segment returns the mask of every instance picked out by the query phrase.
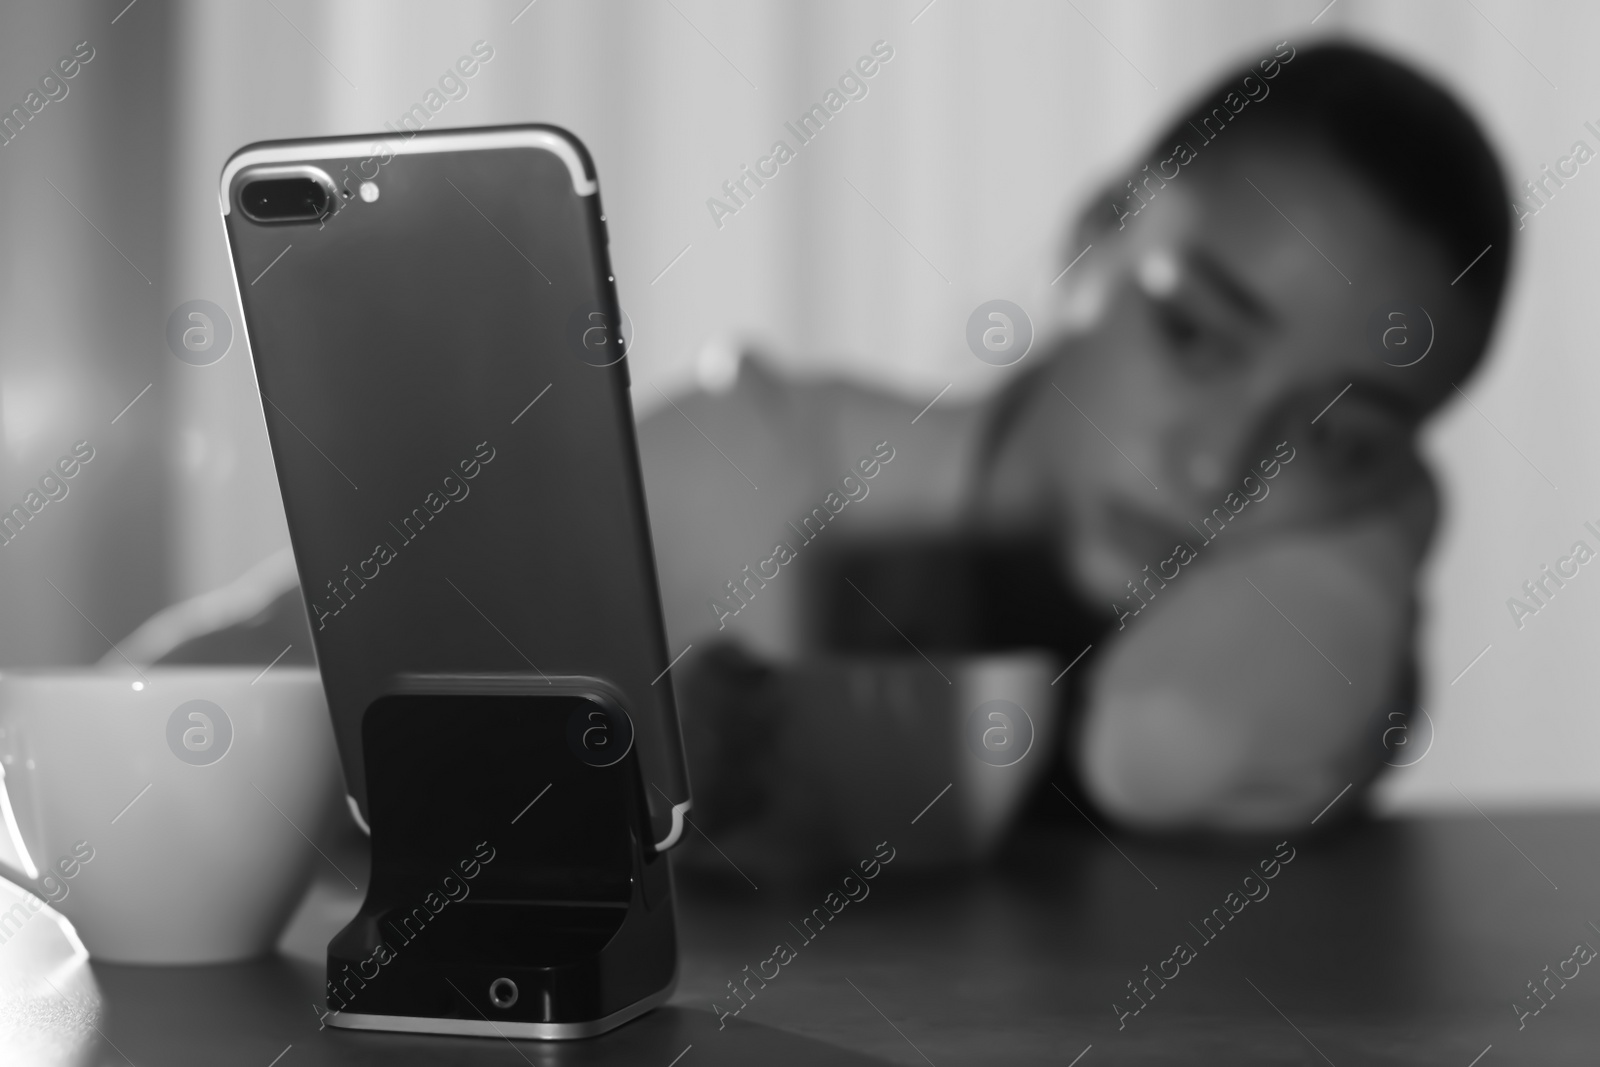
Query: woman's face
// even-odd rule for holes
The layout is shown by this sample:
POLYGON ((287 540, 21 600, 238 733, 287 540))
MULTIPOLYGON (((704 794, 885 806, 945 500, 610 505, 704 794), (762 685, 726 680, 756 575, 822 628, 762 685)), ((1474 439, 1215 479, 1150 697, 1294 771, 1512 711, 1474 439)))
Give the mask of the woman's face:
POLYGON ((1076 326, 1042 355, 1054 367, 1025 407, 994 472, 988 499, 1000 513, 1053 520, 1062 532, 1066 567, 1086 594, 1119 599, 1144 567, 1168 558, 1178 542, 1204 543, 1195 527, 1243 483, 1251 468, 1292 448, 1294 457, 1270 483, 1270 495, 1241 512, 1231 543, 1265 530, 1314 524, 1377 505, 1427 484, 1413 442, 1419 420, 1447 394, 1479 342, 1485 316, 1451 282, 1466 264, 1448 263, 1438 245, 1412 228, 1322 150, 1243 143, 1216 148, 1208 170, 1172 179, 1120 232, 1111 226, 1086 238, 1095 245, 1073 271, 1076 326))

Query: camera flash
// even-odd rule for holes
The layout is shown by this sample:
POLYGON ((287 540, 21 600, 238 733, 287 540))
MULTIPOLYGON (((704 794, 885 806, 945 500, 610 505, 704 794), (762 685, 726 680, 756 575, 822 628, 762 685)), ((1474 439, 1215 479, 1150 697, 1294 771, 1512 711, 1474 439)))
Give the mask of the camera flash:
POLYGON ((363 181, 359 187, 359 194, 361 199, 365 202, 370 203, 375 201, 379 198, 380 192, 378 187, 373 181, 363 181))

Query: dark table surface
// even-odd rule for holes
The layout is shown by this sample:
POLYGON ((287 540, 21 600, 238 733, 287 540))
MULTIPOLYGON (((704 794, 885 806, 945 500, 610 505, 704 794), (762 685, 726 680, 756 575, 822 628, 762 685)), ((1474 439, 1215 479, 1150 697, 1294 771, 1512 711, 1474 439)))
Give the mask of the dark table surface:
MULTIPOLYGON (((1294 859, 1209 943, 1196 928, 1273 848, 1270 843, 1219 850, 1101 835, 1087 825, 1027 829, 1014 836, 996 862, 978 871, 930 875, 900 861, 884 871, 866 899, 851 904, 722 1030, 711 1006, 743 968, 765 959, 838 878, 752 886, 740 877, 680 871, 681 979, 672 1004, 599 1039, 563 1044, 401 1036, 319 1029, 320 947, 357 903, 335 874, 317 883, 274 958, 229 967, 167 968, 92 965, 93 982, 76 1007, 40 1013, 35 1025, 86 1036, 71 1062, 169 1067, 187 1064, 299 1067, 311 1064, 755 1064, 1132 1064, 1596 1064, 1600 1049, 1600 968, 1584 966, 1521 1026, 1512 1005, 1530 995, 1526 983, 1565 965, 1578 942, 1600 943, 1600 814, 1498 815, 1362 822, 1323 836, 1291 837, 1294 859), (1182 941, 1194 955, 1135 1016, 1128 983, 1163 965, 1182 941)), ((920 830, 913 825, 893 841, 900 857, 915 856, 920 830)))

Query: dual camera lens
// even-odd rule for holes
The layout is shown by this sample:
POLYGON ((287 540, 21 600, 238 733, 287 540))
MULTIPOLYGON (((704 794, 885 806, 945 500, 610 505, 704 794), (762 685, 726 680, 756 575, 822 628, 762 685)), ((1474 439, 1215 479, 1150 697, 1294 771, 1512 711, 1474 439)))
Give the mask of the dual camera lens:
POLYGON ((270 222, 318 220, 327 213, 330 201, 327 191, 315 180, 308 178, 286 178, 254 181, 246 185, 241 194, 241 204, 246 214, 257 221, 270 222))
POLYGON ((318 168, 297 166, 284 168, 264 168, 247 179, 238 194, 240 208, 249 219, 262 223, 314 222, 324 219, 337 208, 337 198, 331 178, 318 168))

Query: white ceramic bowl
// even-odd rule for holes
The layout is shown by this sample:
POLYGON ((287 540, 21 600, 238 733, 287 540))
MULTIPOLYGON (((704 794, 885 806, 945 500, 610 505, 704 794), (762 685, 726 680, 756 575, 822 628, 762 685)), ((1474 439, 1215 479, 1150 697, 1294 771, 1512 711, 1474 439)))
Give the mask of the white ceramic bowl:
MULTIPOLYGON (((324 863, 312 845, 343 788, 331 726, 318 671, 304 668, 183 668, 145 668, 141 682, 129 671, 6 672, 0 675, 0 771, 0 872, 49 901, 71 920, 93 959, 152 964, 213 963, 250 958, 270 951, 307 886, 313 863, 324 863)), ((8 933, 0 915, 0 939, 8 933)))

